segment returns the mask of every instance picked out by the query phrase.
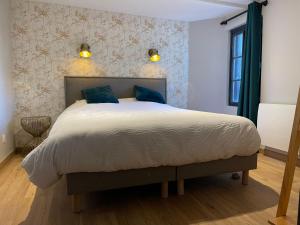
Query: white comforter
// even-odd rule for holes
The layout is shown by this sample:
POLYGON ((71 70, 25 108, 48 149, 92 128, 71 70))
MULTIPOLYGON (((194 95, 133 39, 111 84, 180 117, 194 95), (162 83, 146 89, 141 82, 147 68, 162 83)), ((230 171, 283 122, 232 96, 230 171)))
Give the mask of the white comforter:
POLYGON ((31 181, 41 188, 46 188, 55 182, 64 174, 76 172, 106 172, 131 169, 164 166, 174 166, 229 158, 236 155, 241 156, 248 156, 254 154, 260 147, 260 138, 254 124, 249 120, 241 117, 203 112, 180 109, 158 103, 129 101, 122 101, 118 104, 86 104, 85 101, 80 101, 67 108, 58 118, 50 132, 49 137, 23 160, 22 165, 27 172, 31 181))

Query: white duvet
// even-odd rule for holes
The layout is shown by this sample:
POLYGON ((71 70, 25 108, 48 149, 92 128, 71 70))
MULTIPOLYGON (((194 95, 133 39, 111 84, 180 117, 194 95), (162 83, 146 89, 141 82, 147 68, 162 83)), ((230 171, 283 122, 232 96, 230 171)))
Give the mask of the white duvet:
POLYGON ((88 104, 84 101, 77 102, 65 110, 59 117, 53 126, 47 139, 23 160, 22 165, 27 172, 31 181, 41 188, 45 188, 56 182, 62 175, 77 172, 104 172, 162 166, 175 166, 221 159, 225 159, 235 156, 248 156, 256 153, 260 146, 260 138, 254 124, 249 120, 241 117, 203 112, 180 109, 167 105, 149 102, 143 102, 123 100, 118 104, 88 104))

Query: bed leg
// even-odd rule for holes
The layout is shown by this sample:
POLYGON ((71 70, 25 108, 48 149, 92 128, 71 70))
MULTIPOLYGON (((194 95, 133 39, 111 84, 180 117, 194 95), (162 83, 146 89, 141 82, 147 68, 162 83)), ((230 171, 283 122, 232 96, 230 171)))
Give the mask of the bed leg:
POLYGON ((250 170, 245 170, 247 171, 243 171, 242 176, 242 184, 244 185, 248 185, 249 171, 250 170))
POLYGON ((177 182, 177 191, 178 195, 184 195, 184 179, 179 179, 177 182))
POLYGON ((72 198, 72 209, 73 213, 80 213, 81 211, 81 196, 79 194, 75 194, 71 196, 72 198))
POLYGON ((163 181, 161 184, 161 197, 164 198, 168 198, 168 181, 163 181))
POLYGON ((234 180, 239 180, 240 178, 240 174, 238 173, 232 173, 232 177, 230 177, 234 180))

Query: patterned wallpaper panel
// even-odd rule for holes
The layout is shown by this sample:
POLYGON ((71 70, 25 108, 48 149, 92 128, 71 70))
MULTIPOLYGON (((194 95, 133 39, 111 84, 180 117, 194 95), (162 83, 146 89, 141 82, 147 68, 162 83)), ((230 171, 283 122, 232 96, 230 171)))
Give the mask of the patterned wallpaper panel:
POLYGON ((181 107, 187 107, 188 69, 188 23, 102 11, 72 7, 54 4, 37 3, 24 0, 12 0, 12 37, 13 47, 12 51, 13 61, 13 77, 16 102, 15 129, 17 147, 25 141, 25 135, 19 124, 20 118, 26 116, 49 115, 55 120, 64 109, 64 85, 63 80, 64 76, 102 76, 125 77, 167 77, 168 85, 168 103, 174 106, 181 107), (91 47, 93 55, 91 59, 81 59, 78 55, 79 47, 82 42, 88 43, 91 47), (161 61, 157 63, 150 63, 146 52, 151 48, 157 48, 161 56, 161 61))

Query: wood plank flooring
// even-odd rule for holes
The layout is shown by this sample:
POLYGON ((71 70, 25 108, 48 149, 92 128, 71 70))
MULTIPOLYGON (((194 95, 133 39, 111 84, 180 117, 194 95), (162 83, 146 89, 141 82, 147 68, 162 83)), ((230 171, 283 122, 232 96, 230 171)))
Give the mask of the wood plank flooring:
MULTIPOLYGON (((268 220, 275 216, 284 169, 284 163, 261 155, 259 157, 258 169, 250 172, 249 186, 243 186, 240 180, 230 180, 230 174, 192 180, 186 182, 186 191, 184 196, 176 196, 176 183, 170 183, 170 192, 168 200, 160 198, 160 184, 91 194, 86 199, 86 210, 80 214, 72 214, 71 209, 71 198, 66 195, 66 188, 65 179, 61 179, 57 184, 46 190, 38 189, 28 181, 27 176, 20 165, 22 157, 15 154, 0 170, 0 225, 194 225, 198 224, 205 225, 266 225, 268 220)), ((292 218, 292 222, 296 224, 298 197, 300 185, 300 168, 296 169, 288 215, 292 218)))

